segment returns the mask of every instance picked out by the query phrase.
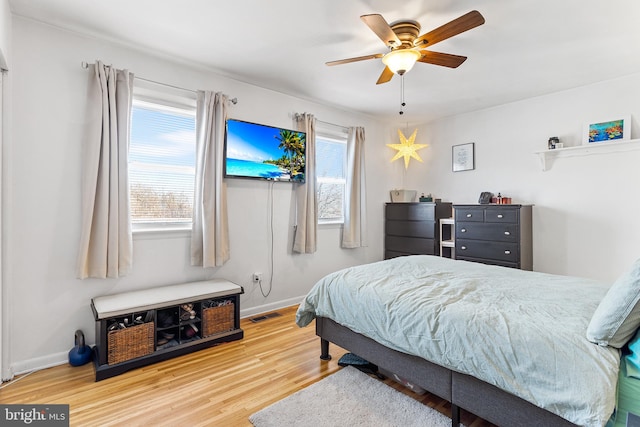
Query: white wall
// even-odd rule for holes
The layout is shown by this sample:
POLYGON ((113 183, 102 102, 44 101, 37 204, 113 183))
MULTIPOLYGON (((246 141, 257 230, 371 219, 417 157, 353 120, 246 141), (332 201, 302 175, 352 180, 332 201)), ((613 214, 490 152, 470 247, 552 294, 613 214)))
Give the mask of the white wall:
MULTIPOLYGON (((9 66, 11 54, 11 32, 12 26, 10 9, 8 0, 0 0, 0 68, 7 69, 9 66)), ((4 344, 3 336, 7 336, 7 328, 8 322, 6 321, 7 291, 3 284, 3 276, 2 263, 0 260, 0 378, 3 380, 10 377, 8 366, 8 349, 4 344)), ((1 165, 6 152, 5 143, 9 138, 10 120, 10 80, 10 75, 4 74, 2 81, 2 95, 0 98, 2 112, 0 119, 3 123, 0 127, 0 165, 1 165)), ((2 229, 4 222, 4 211, 0 215, 0 237, 2 237, 2 229)), ((0 210, 4 205, 4 191, 0 190, 0 210)), ((4 168, 0 166, 0 177, 4 172, 4 168)), ((0 257, 4 248, 0 247, 0 257)), ((2 183, 2 178, 0 178, 0 187, 2 183)))
MULTIPOLYGON (((634 137, 640 137, 640 106, 640 74, 441 120, 418 126, 418 142, 431 144, 419 152, 426 163, 412 162, 406 173, 401 162, 388 163, 394 152, 383 144, 397 142, 396 128, 359 114, 342 111, 225 78, 195 66, 176 62, 14 17, 11 38, 12 97, 10 135, 4 146, 4 282, 8 359, 15 373, 63 362, 73 343, 74 329, 82 328, 91 344, 94 340, 93 320, 88 303, 93 296, 211 277, 225 277, 246 287, 241 306, 245 315, 297 302, 320 276, 342 267, 382 259, 383 238, 383 205, 391 188, 412 188, 456 203, 475 203, 481 191, 503 192, 517 203, 534 203, 534 270, 612 280, 638 257, 639 222, 633 221, 640 206, 637 188, 640 151, 558 159, 544 173, 534 152, 545 148, 548 137, 558 135, 566 145, 578 145, 584 121, 632 113, 634 137), (189 267, 189 237, 185 234, 134 237, 134 269, 130 276, 117 280, 77 280, 74 271, 78 239, 83 113, 88 72, 79 63, 97 59, 134 71, 139 76, 186 88, 220 90, 240 100, 232 110, 233 117, 280 126, 291 126, 291 112, 312 112, 321 120, 345 126, 358 125, 366 126, 369 227, 369 248, 343 251, 339 247, 339 227, 320 227, 318 253, 311 255, 293 255, 290 250, 294 210, 291 184, 274 183, 274 280, 272 294, 266 299, 250 281, 251 272, 261 271, 266 279, 270 270, 268 211, 269 183, 239 180, 228 181, 232 259, 222 268, 205 270, 189 267), (467 172, 451 173, 451 145, 476 142, 476 170, 467 172)), ((407 136, 417 126, 397 121, 407 136)))
POLYGON ((11 13, 8 0, 0 0, 0 68, 8 66, 10 53, 11 37, 11 13))
POLYGON ((94 325, 89 301, 94 296, 213 277, 224 277, 244 286, 246 292, 241 299, 242 314, 246 314, 297 303, 319 277, 341 267, 382 259, 382 206, 387 193, 376 188, 386 188, 384 175, 379 173, 386 159, 380 125, 368 117, 327 107, 218 76, 206 70, 160 58, 16 17, 13 21, 14 83, 13 112, 13 130, 7 182, 9 221, 5 252, 6 286, 10 291, 9 316, 12 320, 9 331, 10 363, 16 373, 65 361, 76 329, 83 329, 89 343, 94 343, 94 325), (142 77, 186 88, 222 91, 239 101, 230 114, 234 117, 277 126, 291 127, 293 112, 311 112, 320 120, 344 126, 366 126, 369 196, 369 248, 342 251, 339 246, 340 228, 322 226, 318 233, 318 252, 312 255, 290 254, 294 209, 292 184, 278 183, 273 185, 274 215, 274 275, 272 292, 266 299, 250 281, 253 271, 262 272, 267 280, 270 272, 268 211, 269 183, 244 180, 228 181, 231 260, 222 268, 205 270, 189 266, 189 235, 184 233, 134 237, 134 267, 130 276, 117 280, 75 279, 76 256, 79 238, 82 132, 88 71, 81 68, 81 61, 100 59, 119 68, 127 68, 142 77))
POLYGON ((514 203, 534 204, 533 227, 534 270, 585 277, 611 282, 640 256, 640 224, 637 220, 640 204, 638 185, 640 181, 640 150, 556 159, 546 172, 542 171, 540 161, 534 152, 546 149, 548 137, 558 136, 566 146, 580 145, 584 123, 632 114, 632 138, 640 138, 640 74, 471 113, 442 119, 419 127, 420 142, 431 144, 429 148, 421 151, 426 161, 424 165, 415 163, 410 166, 406 187, 434 193, 438 197, 457 203, 476 203, 481 190, 512 197, 514 203), (475 141, 476 163, 475 171, 451 172, 451 146, 475 141))

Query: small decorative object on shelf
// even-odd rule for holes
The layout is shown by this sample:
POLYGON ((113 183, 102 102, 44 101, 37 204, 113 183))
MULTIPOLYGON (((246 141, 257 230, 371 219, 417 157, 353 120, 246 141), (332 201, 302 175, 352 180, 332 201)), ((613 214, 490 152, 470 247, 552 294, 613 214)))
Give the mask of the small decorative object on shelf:
POLYGON ((433 198, 431 194, 428 194, 426 197, 423 192, 420 197, 419 200, 421 202, 432 202, 433 200, 433 198))
POLYGON ((548 148, 549 150, 558 148, 562 148, 557 145, 560 144, 559 139, 558 137, 550 137, 548 141, 548 148))
POLYGON ((630 140, 631 132, 630 126, 631 124, 631 119, 629 114, 621 117, 616 117, 611 119, 588 123, 584 126, 583 139, 583 144, 589 145, 595 143, 610 142, 630 140))

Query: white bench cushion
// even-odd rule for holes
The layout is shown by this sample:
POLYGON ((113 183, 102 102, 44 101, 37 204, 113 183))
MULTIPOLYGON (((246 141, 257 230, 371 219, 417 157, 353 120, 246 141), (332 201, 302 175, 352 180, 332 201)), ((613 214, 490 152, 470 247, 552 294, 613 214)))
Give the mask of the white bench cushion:
POLYGON ((125 315, 135 312, 139 312, 169 306, 192 302, 205 299, 243 293, 242 287, 227 280, 221 279, 212 279, 203 281, 164 286, 129 292, 96 297, 92 299, 92 303, 96 320, 125 315))

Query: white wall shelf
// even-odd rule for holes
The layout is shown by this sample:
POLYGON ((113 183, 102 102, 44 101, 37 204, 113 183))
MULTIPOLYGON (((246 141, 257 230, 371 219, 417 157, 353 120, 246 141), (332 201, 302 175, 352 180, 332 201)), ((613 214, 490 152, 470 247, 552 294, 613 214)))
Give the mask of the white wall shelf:
POLYGON ((551 168, 552 163, 554 159, 558 158, 580 156, 628 151, 635 150, 640 150, 640 139, 632 139, 619 142, 610 142, 594 143, 587 145, 583 145, 535 152, 539 157, 541 162, 542 170, 545 171, 551 168))

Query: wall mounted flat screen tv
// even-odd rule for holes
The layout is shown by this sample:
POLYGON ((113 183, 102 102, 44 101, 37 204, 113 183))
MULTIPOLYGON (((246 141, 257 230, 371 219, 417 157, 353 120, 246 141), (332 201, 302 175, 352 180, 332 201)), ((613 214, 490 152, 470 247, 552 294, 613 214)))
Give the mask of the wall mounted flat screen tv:
POLYGON ((303 132, 232 119, 227 119, 224 153, 224 176, 228 178, 250 178, 289 182, 305 182, 306 148, 306 134, 303 132))

